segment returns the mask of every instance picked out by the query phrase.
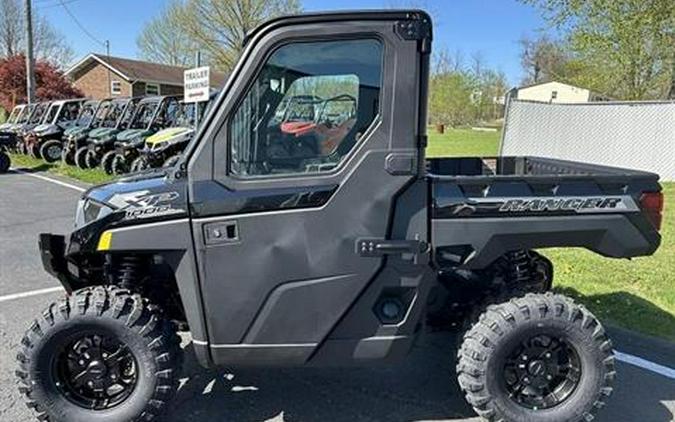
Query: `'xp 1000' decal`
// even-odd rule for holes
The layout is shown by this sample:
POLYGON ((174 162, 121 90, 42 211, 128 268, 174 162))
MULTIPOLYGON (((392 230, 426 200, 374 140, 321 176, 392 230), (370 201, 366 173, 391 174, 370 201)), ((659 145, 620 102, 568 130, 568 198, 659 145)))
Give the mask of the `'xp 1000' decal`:
POLYGON ((605 196, 603 197, 529 197, 519 198, 515 197, 505 198, 470 198, 464 202, 448 204, 437 209, 439 216, 465 217, 486 216, 496 216, 506 214, 531 215, 545 215, 587 213, 614 213, 639 211, 635 201, 629 196, 605 196))
POLYGON ((124 210, 126 219, 134 219, 156 217, 182 213, 185 211, 179 208, 174 208, 172 204, 181 195, 177 192, 170 192, 150 193, 150 191, 140 191, 129 193, 116 195, 110 201, 124 210))

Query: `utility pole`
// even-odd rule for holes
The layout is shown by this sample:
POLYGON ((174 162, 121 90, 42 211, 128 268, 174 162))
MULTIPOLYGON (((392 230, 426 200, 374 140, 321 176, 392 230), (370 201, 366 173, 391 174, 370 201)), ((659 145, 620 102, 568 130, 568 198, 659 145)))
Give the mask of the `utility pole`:
POLYGON ((27 103, 32 104, 35 100, 35 80, 34 69, 33 46, 32 18, 31 5, 31 0, 25 0, 26 33, 26 63, 27 85, 27 103))
MULTIPOLYGON (((109 93, 109 97, 112 97, 111 76, 111 73, 109 68, 107 68, 108 89, 109 93)), ((110 44, 109 40, 105 40, 104 44, 106 49, 106 58, 109 64, 110 62, 110 44)))

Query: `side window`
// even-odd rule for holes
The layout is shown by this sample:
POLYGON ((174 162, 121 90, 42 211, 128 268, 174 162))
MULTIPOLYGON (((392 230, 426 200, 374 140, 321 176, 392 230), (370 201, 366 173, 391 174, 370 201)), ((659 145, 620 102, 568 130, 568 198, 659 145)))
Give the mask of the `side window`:
POLYGON ((374 39, 299 42, 285 45, 277 49, 269 58, 232 115, 229 124, 230 144, 229 172, 240 177, 249 177, 274 174, 295 174, 328 172, 337 167, 354 148, 379 113, 383 48, 380 42, 374 39))

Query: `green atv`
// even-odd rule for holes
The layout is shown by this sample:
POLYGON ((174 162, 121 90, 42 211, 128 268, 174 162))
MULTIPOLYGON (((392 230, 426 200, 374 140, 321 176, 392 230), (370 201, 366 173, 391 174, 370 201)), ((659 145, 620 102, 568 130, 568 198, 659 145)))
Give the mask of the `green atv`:
POLYGON ((138 171, 150 168, 171 167, 175 165, 179 160, 182 153, 195 134, 197 125, 196 116, 197 106, 207 112, 218 92, 214 91, 211 95, 208 102, 204 103, 189 103, 181 102, 171 127, 162 130, 147 138, 139 159, 136 164, 134 170, 138 171))
POLYGON ((103 101, 93 100, 85 102, 82 106, 74 125, 65 131, 62 138, 63 146, 61 156, 64 163, 70 165, 75 165, 75 155, 79 147, 86 141, 88 133, 95 127, 95 120, 103 101))
POLYGON ((135 110, 136 105, 141 98, 120 98, 112 101, 101 127, 95 129, 89 132, 86 145, 81 147, 76 154, 84 157, 77 165, 84 169, 89 168, 95 168, 101 164, 105 167, 109 167, 113 157, 109 154, 113 148, 116 136, 127 127, 135 110), (102 160, 106 157, 106 161, 102 160), (84 149, 85 151, 79 152, 84 149))
POLYGON ((156 96, 142 99, 138 104, 135 112, 127 129, 118 134, 114 146, 114 154, 110 166, 109 174, 124 174, 137 170, 142 161, 140 151, 148 137, 171 125, 180 107, 180 96, 156 96))

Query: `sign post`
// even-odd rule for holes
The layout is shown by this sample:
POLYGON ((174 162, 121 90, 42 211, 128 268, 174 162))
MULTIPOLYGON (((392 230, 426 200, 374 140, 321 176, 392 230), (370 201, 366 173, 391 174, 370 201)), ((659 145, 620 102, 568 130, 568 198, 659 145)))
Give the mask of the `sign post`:
POLYGON ((210 96, 210 67, 207 66, 184 70, 184 103, 195 103, 196 111, 195 127, 199 124, 200 107, 200 103, 208 101, 210 96))

